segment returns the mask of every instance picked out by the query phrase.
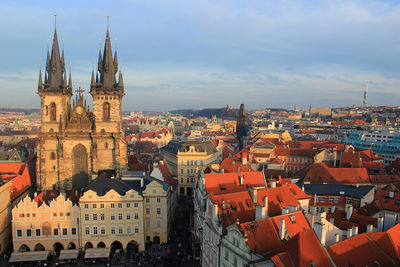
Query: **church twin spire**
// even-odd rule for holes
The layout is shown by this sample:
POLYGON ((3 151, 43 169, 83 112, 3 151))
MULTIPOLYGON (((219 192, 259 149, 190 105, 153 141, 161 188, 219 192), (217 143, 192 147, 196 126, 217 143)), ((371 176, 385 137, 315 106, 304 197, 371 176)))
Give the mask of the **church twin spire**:
MULTIPOLYGON (((55 28, 51 53, 51 55, 47 50, 47 56, 44 77, 44 84, 43 82, 41 68, 39 74, 38 90, 41 90, 67 93, 72 95, 72 85, 71 72, 70 70, 68 84, 67 79, 65 64, 64 49, 62 50, 61 57, 58 40, 57 31, 55 28)), ((104 53, 102 57, 101 49, 99 53, 98 66, 98 71, 100 74, 100 79, 98 76, 96 71, 96 79, 93 71, 92 73, 91 90, 98 88, 104 90, 119 90, 123 92, 124 89, 123 84, 123 80, 121 70, 119 73, 119 79, 117 84, 116 79, 116 75, 118 71, 118 64, 117 51, 115 50, 113 58, 109 30, 107 26, 106 40, 104 47, 104 53)))

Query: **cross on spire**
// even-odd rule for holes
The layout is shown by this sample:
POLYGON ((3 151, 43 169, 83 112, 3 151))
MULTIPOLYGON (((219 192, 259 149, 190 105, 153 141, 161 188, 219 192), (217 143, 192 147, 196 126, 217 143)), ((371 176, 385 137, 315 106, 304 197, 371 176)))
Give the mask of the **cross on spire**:
POLYGON ((57 13, 56 15, 56 10, 55 8, 54 16, 55 26, 55 30, 56 28, 56 19, 57 13))

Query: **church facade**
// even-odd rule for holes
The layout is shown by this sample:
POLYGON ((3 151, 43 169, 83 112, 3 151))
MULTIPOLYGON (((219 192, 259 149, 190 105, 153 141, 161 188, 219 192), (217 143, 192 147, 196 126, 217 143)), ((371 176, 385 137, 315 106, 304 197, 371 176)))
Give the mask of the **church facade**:
POLYGON ((43 82, 41 70, 39 74, 38 93, 41 100, 41 130, 39 136, 37 168, 37 189, 40 191, 53 189, 64 190, 79 190, 87 185, 93 177, 104 171, 113 173, 116 177, 120 177, 123 171, 127 169, 127 152, 121 123, 122 113, 122 99, 124 95, 123 77, 120 70, 117 83, 118 64, 117 53, 112 55, 110 36, 108 28, 103 53, 99 51, 98 71, 92 71, 90 93, 93 98, 93 110, 91 110, 83 96, 83 89, 76 90, 77 95, 73 96, 71 72, 69 74, 68 83, 65 65, 64 51, 60 54, 57 33, 55 29, 51 53, 47 53, 46 69, 43 82))

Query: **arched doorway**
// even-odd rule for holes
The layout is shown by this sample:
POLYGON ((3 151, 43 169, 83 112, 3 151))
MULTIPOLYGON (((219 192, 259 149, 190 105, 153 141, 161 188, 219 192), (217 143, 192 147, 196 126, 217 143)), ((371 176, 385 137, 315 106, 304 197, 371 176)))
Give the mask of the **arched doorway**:
POLYGON ((68 245, 68 249, 76 249, 76 245, 72 242, 71 241, 68 245))
POLYGON ((160 237, 158 236, 154 236, 153 239, 153 244, 160 244, 160 237))
POLYGON ((93 244, 91 242, 87 242, 85 245, 85 249, 89 248, 93 248, 93 244))
POLYGON ((78 144, 73 148, 72 152, 73 168, 73 172, 72 183, 73 189, 79 190, 85 187, 88 183, 88 156, 86 148, 82 144, 78 144))
POLYGON ((26 244, 22 244, 24 245, 21 245, 18 251, 21 252, 26 252, 30 251, 30 249, 26 244))
POLYGON ((37 251, 45 251, 45 249, 43 245, 39 243, 35 245, 34 250, 37 251))
POLYGON ((138 251, 138 243, 135 241, 134 240, 130 241, 127 245, 127 253, 137 253, 138 251))
POLYGON ((118 249, 118 250, 123 251, 123 247, 121 243, 118 241, 114 241, 111 245, 111 251, 113 252, 118 249))
POLYGON ((97 248, 105 248, 106 246, 104 242, 99 242, 97 246, 97 248))
POLYGON ((58 242, 57 242, 53 245, 53 249, 56 255, 58 256, 60 255, 60 251, 64 249, 64 248, 62 244, 58 242))

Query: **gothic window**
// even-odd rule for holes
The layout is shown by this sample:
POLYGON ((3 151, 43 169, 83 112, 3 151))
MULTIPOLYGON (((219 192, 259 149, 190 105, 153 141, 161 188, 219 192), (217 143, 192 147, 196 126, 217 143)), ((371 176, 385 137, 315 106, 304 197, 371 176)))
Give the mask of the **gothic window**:
POLYGON ((107 102, 105 102, 103 106, 103 116, 104 120, 109 120, 110 118, 110 104, 107 102))
POLYGON ((53 101, 50 106, 50 120, 55 121, 56 119, 56 105, 53 101))
POLYGON ((108 142, 105 142, 105 149, 108 149, 108 142))
POLYGON ((46 104, 45 109, 45 114, 47 117, 48 113, 48 106, 46 104))
POLYGON ((74 173, 74 174, 87 173, 88 171, 88 164, 86 148, 82 145, 80 144, 76 146, 75 146, 73 150, 74 173))
POLYGON ((55 152, 51 152, 50 158, 53 160, 57 158, 56 157, 55 152))

